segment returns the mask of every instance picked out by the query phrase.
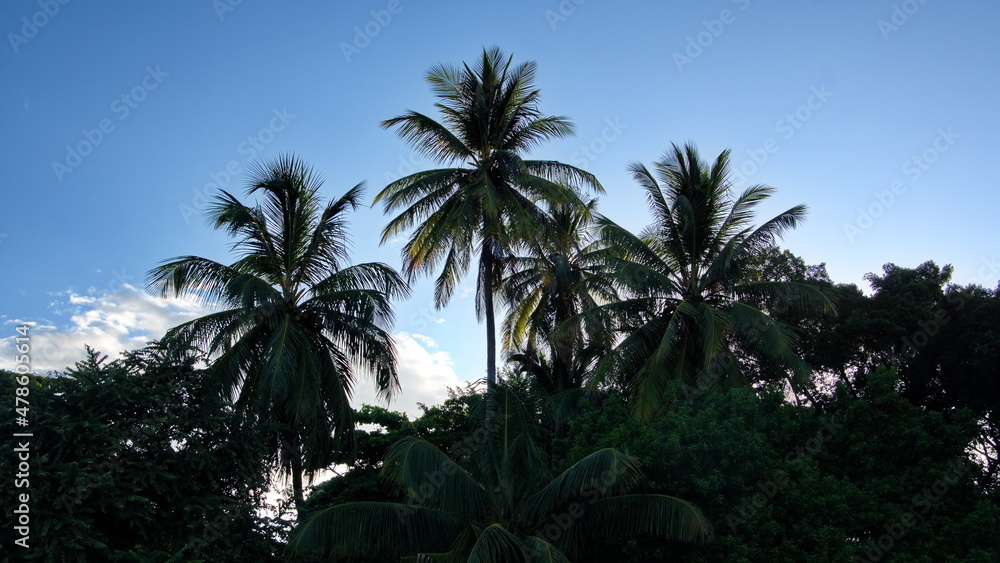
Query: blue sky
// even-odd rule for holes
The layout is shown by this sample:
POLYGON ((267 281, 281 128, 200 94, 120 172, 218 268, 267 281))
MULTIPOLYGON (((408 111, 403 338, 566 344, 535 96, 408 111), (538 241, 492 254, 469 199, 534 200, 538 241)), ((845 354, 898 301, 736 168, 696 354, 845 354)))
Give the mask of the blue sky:
MULTIPOLYGON (((624 170, 630 161, 652 162, 673 142, 695 141, 706 159, 732 148, 736 186, 763 182, 779 189, 760 218, 804 202, 810 209, 809 220, 782 243, 810 263, 826 262, 835 281, 864 284, 862 277, 889 262, 912 267, 928 259, 955 265, 955 280, 995 287, 1000 276, 996 221, 998 195, 994 161, 1000 149, 996 100, 1000 41, 994 31, 1000 5, 985 1, 898 0, 771 2, 760 0, 715 0, 706 2, 598 1, 424 2, 411 0, 340 2, 84 2, 68 0, 13 0, 0 7, 5 44, 0 51, 5 86, 0 91, 0 122, 9 135, 5 151, 4 217, 0 224, 0 255, 7 267, 0 283, 0 366, 11 366, 14 325, 34 322, 35 368, 60 368, 80 358, 85 341, 110 354, 145 341, 200 310, 196 303, 156 300, 142 292, 144 273, 164 259, 188 253, 228 261, 226 237, 207 228, 202 211, 217 186, 240 192, 249 160, 293 151, 316 166, 326 179, 324 194, 332 198, 365 180, 369 199, 389 180, 430 165, 377 123, 411 109, 431 113, 433 99, 422 77, 431 65, 472 60, 484 46, 497 45, 520 61, 537 61, 542 112, 571 117, 578 136, 545 145, 532 156, 580 164, 597 175, 607 189, 600 211, 633 230, 648 220, 640 191, 624 170)), ((450 308, 433 311, 430 282, 424 279, 398 308, 397 328, 405 370, 402 409, 444 397, 443 385, 483 377, 485 328, 476 325, 469 297, 457 296, 450 308)), ((376 244, 386 217, 376 208, 354 215, 355 260, 398 263, 399 244, 376 244)))

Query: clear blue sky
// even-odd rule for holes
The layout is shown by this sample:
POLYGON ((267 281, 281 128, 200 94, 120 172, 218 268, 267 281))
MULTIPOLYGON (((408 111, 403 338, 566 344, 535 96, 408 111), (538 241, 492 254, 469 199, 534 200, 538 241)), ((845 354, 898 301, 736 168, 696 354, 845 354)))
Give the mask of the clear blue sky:
MULTIPOLYGON (((596 174, 607 189, 600 211, 636 230, 648 221, 641 193, 624 170, 630 161, 651 162, 673 142, 695 141, 707 159, 730 147, 742 176, 736 184, 765 183, 779 188, 765 215, 802 203, 811 208, 809 220, 782 243, 811 263, 826 262, 835 281, 863 284, 862 276, 890 261, 910 267, 928 259, 955 265, 955 280, 997 286, 997 233, 998 71, 1000 5, 986 1, 812 1, 716 0, 709 2, 598 1, 424 2, 417 1, 309 2, 106 2, 10 0, 0 7, 5 44, 0 49, 4 83, 0 98, 0 120, 6 133, 0 250, 5 273, 0 280, 0 326, 13 336, 13 322, 38 322, 39 368, 71 358, 84 340, 105 347, 137 342, 186 313, 182 303, 163 308, 122 285, 141 288, 145 272, 162 260, 186 253, 227 260, 227 239, 206 226, 201 212, 214 182, 240 192, 248 159, 293 151, 316 166, 326 178, 324 193, 333 198, 360 181, 368 182, 369 198, 389 180, 406 173, 411 150, 377 123, 409 109, 431 112, 433 100, 422 78, 430 65, 471 60, 486 46, 497 45, 520 60, 537 60, 542 112, 571 117, 579 135, 538 149, 535 156, 580 164, 596 174)), ((484 328, 476 325, 468 297, 439 313, 430 310, 431 284, 424 280, 398 309, 397 330, 412 335, 435 369, 451 368, 459 380, 479 378, 484 372, 484 328)), ((380 210, 365 210, 354 217, 355 258, 399 264, 398 245, 376 245, 385 220, 380 210)))

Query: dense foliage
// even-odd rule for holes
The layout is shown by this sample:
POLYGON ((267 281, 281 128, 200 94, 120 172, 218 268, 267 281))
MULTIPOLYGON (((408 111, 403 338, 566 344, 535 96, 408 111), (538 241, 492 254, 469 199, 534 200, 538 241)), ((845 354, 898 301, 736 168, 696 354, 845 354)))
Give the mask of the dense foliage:
MULTIPOLYGON (((13 550, 13 528, 3 527, 3 550, 35 561, 265 561, 277 558, 283 525, 264 516, 265 495, 272 485, 266 465, 271 454, 264 427, 237 416, 231 405, 212 392, 207 372, 193 367, 194 361, 171 362, 149 349, 112 362, 93 352, 68 372, 35 377, 30 385, 31 465, 28 488, 3 487, 5 520, 13 523, 14 494, 30 493, 31 533, 28 550, 13 550)), ((5 401, 0 412, 6 437, 17 431, 12 403, 5 401)), ((6 396, 14 396, 15 374, 2 372, 0 382, 6 396)), ((16 457, 6 452, 0 463, 4 475, 15 475, 16 457)))
POLYGON ((635 453, 646 467, 649 490, 670 490, 698 505, 716 525, 716 542, 698 547, 673 546, 651 541, 610 545, 592 560, 644 561, 676 558, 687 561, 855 561, 857 556, 866 561, 994 561, 1000 552, 1000 544, 992 531, 1000 527, 1000 509, 996 497, 982 491, 983 469, 968 459, 964 446, 977 436, 975 420, 968 411, 948 417, 918 408, 897 392, 898 377, 893 371, 881 368, 856 380, 857 395, 840 388, 821 405, 804 407, 789 404, 779 391, 735 389, 723 394, 694 395, 678 403, 667 415, 646 426, 629 418, 626 406, 616 398, 576 419, 565 445, 571 461, 593 448, 613 445, 635 453))

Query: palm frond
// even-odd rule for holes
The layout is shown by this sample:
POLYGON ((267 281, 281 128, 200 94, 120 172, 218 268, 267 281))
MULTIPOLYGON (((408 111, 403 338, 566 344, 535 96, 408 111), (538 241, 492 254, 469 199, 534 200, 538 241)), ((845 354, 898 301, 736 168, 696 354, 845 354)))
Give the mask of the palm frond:
POLYGON ((588 507, 581 521, 585 536, 592 538, 620 538, 648 534, 670 541, 699 542, 711 539, 714 535, 713 527, 696 506, 688 502, 671 496, 651 494, 636 494, 615 496, 596 500, 588 507))
POLYGON ((424 506, 446 511, 464 519, 476 518, 489 514, 496 514, 497 510, 491 495, 464 470, 436 447, 424 440, 409 436, 393 444, 386 454, 382 471, 384 477, 400 490, 405 492, 413 501, 418 501, 424 506))
POLYGON ((472 547, 466 559, 467 563, 508 563, 525 561, 525 547, 519 538, 499 524, 491 524, 480 531, 476 542, 472 547))
POLYGON ((429 508, 395 503, 365 502, 352 502, 319 510, 293 530, 289 543, 289 552, 304 555, 317 552, 325 556, 346 557, 375 555, 380 554, 388 557, 412 554, 423 551, 436 551, 446 549, 457 536, 459 521, 449 513, 429 508))
POLYGON ((473 154, 461 139, 450 131, 446 126, 423 114, 413 111, 409 111, 400 116, 383 121, 381 125, 385 129, 395 128, 400 137, 412 145, 420 155, 449 164, 465 159, 472 158, 473 154))
POLYGON ((563 552, 559 550, 556 546, 541 538, 534 536, 529 536, 523 540, 523 543, 528 561, 540 563, 570 563, 570 561, 563 552))
POLYGON ((525 501, 525 513, 527 522, 537 525, 551 514, 575 501, 592 501, 624 493, 631 489, 638 483, 642 476, 637 460, 633 457, 613 448, 606 448, 597 451, 583 458, 551 481, 537 493, 525 501))

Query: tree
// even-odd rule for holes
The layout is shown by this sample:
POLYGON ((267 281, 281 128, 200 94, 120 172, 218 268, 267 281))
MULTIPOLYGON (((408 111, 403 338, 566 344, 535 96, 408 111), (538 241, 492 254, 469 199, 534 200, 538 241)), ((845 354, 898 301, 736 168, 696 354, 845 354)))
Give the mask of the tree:
POLYGON ((610 347, 610 333, 607 319, 579 315, 618 298, 613 278, 607 267, 611 256, 599 240, 595 242, 592 215, 597 201, 589 201, 584 209, 569 205, 559 205, 550 210, 546 226, 530 244, 525 245, 525 252, 509 260, 508 272, 503 281, 503 290, 509 305, 509 312, 503 324, 503 341, 512 361, 523 371, 532 375, 541 388, 550 394, 579 388, 597 361, 610 347))
POLYGON ((500 468, 490 483, 479 482, 431 443, 413 436, 402 439, 391 447, 384 460, 383 475, 397 490, 407 493, 409 503, 373 502, 351 502, 320 510, 294 531, 289 545, 293 551, 319 550, 334 557, 378 554, 415 560, 461 560, 506 563, 520 561, 570 561, 596 538, 651 534, 666 540, 697 541, 711 537, 711 527, 694 505, 670 496, 655 494, 628 494, 643 478, 635 458, 612 448, 594 452, 550 480, 542 455, 531 439, 523 434, 509 443, 500 468))
POLYGON ((496 48, 484 50, 481 59, 472 67, 433 66, 426 78, 440 101, 436 106, 444 116, 441 122, 412 110, 382 123, 383 128, 395 128, 398 134, 423 154, 449 167, 418 172, 388 184, 374 200, 384 204, 386 213, 400 211, 383 230, 382 243, 412 227, 416 228, 402 249, 404 271, 411 280, 418 274, 428 274, 442 267, 435 283, 435 304, 440 308, 446 305, 477 253, 476 314, 480 321, 485 319, 487 331, 487 396, 491 396, 496 380, 496 351, 494 299, 503 266, 516 247, 532 235, 545 218, 539 203, 579 203, 578 189, 585 186, 602 192, 600 184, 590 173, 560 162, 524 159, 523 154, 547 140, 569 136, 574 129, 566 117, 542 116, 537 107, 539 92, 533 84, 536 67, 534 61, 512 66, 512 59, 496 48))
POLYGON ((630 166, 633 177, 644 190, 654 221, 638 237, 607 219, 602 220, 602 236, 609 246, 618 249, 623 258, 612 261, 625 299, 595 309, 616 316, 624 337, 612 352, 598 364, 593 382, 624 381, 638 417, 648 421, 668 403, 667 391, 671 381, 680 381, 690 387, 724 387, 740 383, 739 357, 750 356, 777 363, 801 377, 789 377, 797 388, 808 372, 794 353, 794 329, 769 317, 767 308, 831 308, 831 303, 819 289, 811 284, 751 279, 760 254, 768 249, 783 232, 800 224, 807 209, 800 204, 753 228, 753 208, 773 194, 774 188, 755 184, 733 198, 729 178, 729 151, 723 151, 711 166, 701 161, 695 147, 689 144, 683 150, 675 145, 651 170, 639 162, 630 166))
POLYGON ((198 256, 178 257, 149 272, 148 286, 161 295, 195 295, 222 306, 222 310, 172 328, 164 339, 175 344, 202 346, 212 359, 212 369, 225 396, 235 398, 240 408, 282 425, 277 436, 281 470, 291 476, 296 507, 302 508, 302 473, 312 474, 351 453, 354 421, 349 402, 355 379, 355 365, 373 375, 379 394, 388 399, 399 389, 392 338, 387 330, 394 319, 390 299, 408 294, 408 287, 395 270, 381 263, 349 264, 346 212, 360 206, 363 185, 357 185, 339 198, 323 205, 318 192, 323 182, 311 168, 293 156, 281 156, 275 161, 253 167, 247 195, 262 194, 263 201, 250 208, 224 190, 208 212, 215 226, 237 239, 232 246, 239 258, 229 266, 198 256))
POLYGON ((996 376, 1000 369, 997 320, 1000 316, 1000 292, 977 285, 960 286, 950 283, 953 268, 948 265, 940 267, 931 260, 912 268, 889 263, 884 266, 882 275, 870 274, 866 276, 873 289, 872 297, 864 297, 828 330, 813 337, 818 342, 834 340, 838 354, 825 354, 831 364, 843 363, 854 373, 862 373, 882 365, 894 368, 899 375, 901 394, 912 403, 947 416, 959 408, 969 408, 980 422, 981 436, 973 446, 988 471, 988 479, 994 488, 1000 485, 1000 458, 997 447, 1000 441, 997 406, 1000 402, 1000 385, 996 376))
POLYGON ((729 562, 780 561, 973 561, 985 563, 1000 560, 1000 498, 983 486, 984 471, 968 459, 967 444, 977 435, 975 417, 959 409, 948 418, 907 401, 898 391, 899 377, 883 368, 858 375, 855 395, 841 385, 817 406, 790 405, 782 388, 768 385, 680 397, 669 411, 648 424, 634 419, 627 404, 614 395, 572 421, 563 466, 574 463, 596 448, 616 448, 635 454, 649 477, 639 492, 667 490, 696 504, 716 526, 715 541, 702 545, 618 539, 588 549, 588 560, 633 563, 653 561, 729 562))
MULTIPOLYGON (((277 561, 287 527, 260 515, 271 508, 264 499, 269 487, 267 426, 249 424, 214 389, 210 373, 195 367, 197 358, 174 359, 155 348, 147 348, 112 361, 93 350, 71 370, 47 376, 29 376, 31 437, 27 438, 30 468, 23 488, 3 487, 3 507, 8 521, 16 523, 17 494, 28 494, 30 539, 27 551, 14 545, 13 526, 4 526, 1 559, 48 561, 277 561)), ((14 400, 0 405, 5 435, 25 431, 14 425, 14 400)), ((0 371, 0 391, 13 398, 16 374, 0 371)), ((17 454, 0 456, 0 469, 13 477, 17 472, 17 454)))

